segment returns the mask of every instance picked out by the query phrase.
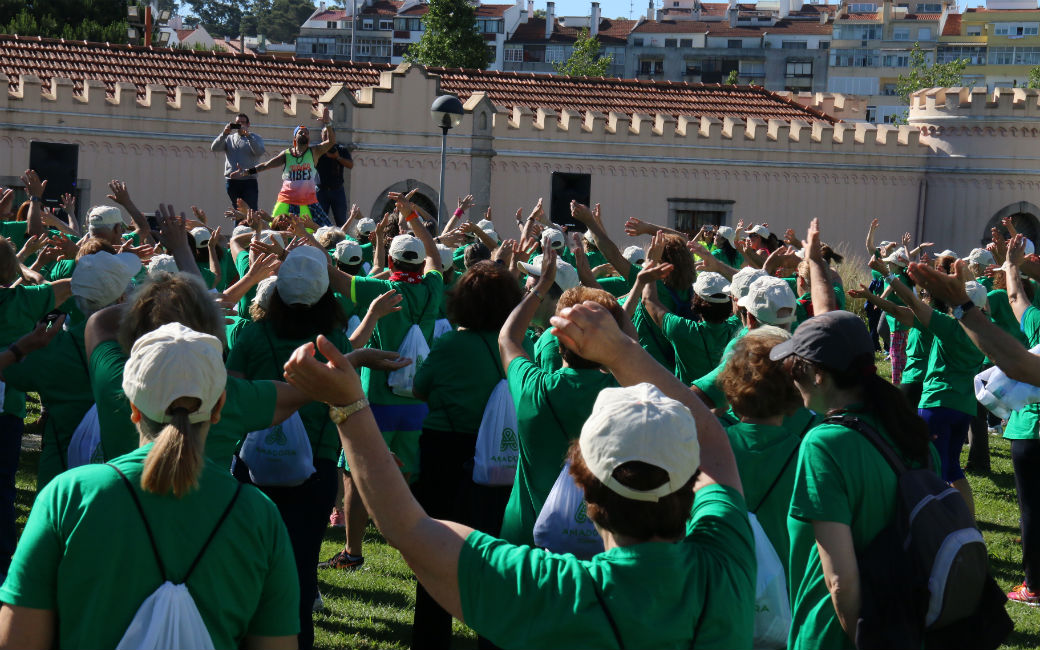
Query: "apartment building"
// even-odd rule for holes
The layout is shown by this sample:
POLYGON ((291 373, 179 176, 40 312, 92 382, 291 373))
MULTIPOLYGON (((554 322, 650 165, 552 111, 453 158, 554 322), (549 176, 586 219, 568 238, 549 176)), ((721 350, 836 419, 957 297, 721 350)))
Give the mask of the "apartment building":
POLYGON ((574 44, 584 29, 600 41, 602 55, 610 57, 612 62, 605 76, 614 77, 624 76, 626 61, 626 45, 628 35, 637 22, 633 20, 617 20, 602 17, 599 2, 592 2, 588 16, 556 16, 555 3, 551 0, 546 3, 545 18, 534 17, 534 1, 529 0, 527 10, 520 18, 516 27, 505 40, 504 61, 502 69, 506 71, 555 72, 554 64, 564 62, 570 57, 574 44))
POLYGON ((1036 0, 989 0, 985 7, 969 8, 962 14, 952 14, 947 17, 937 47, 937 60, 943 63, 965 58, 969 62, 964 75, 964 85, 984 87, 990 92, 997 87, 1026 86, 1030 69, 1040 65, 1040 12, 1036 0))
POLYGON ((911 53, 916 43, 925 52, 926 63, 934 63, 937 44, 947 17, 956 10, 956 3, 951 0, 924 0, 898 4, 889 0, 869 2, 843 0, 835 17, 831 46, 827 90, 831 92, 863 96, 868 100, 867 121, 881 123, 898 121, 908 109, 896 92, 898 76, 908 73, 911 53))

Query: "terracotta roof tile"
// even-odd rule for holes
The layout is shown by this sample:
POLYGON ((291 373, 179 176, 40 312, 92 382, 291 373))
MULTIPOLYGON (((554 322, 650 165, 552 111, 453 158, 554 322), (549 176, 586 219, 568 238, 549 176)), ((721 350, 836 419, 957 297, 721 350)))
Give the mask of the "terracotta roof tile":
MULTIPOLYGON (((146 84, 162 84, 172 93, 177 86, 192 86, 202 93, 206 87, 223 88, 230 99, 235 89, 248 90, 261 99, 264 92, 277 92, 287 99, 293 93, 309 94, 315 101, 335 83, 342 83, 351 90, 378 84, 380 72, 393 67, 384 65, 223 53, 93 43, 0 35, 0 71, 9 76, 11 88, 16 88, 21 74, 35 74, 47 84, 54 77, 70 78, 79 92, 85 79, 103 80, 111 93, 116 82, 136 83, 139 95, 144 95, 146 84)), ((565 110, 682 115, 836 122, 835 119, 758 87, 733 86, 572 77, 456 69, 430 69, 441 76, 442 91, 456 94, 464 101, 476 92, 485 92, 495 105, 551 108, 558 111, 565 110)))
POLYGON ((341 9, 329 9, 315 15, 310 18, 310 20, 319 21, 337 21, 347 19, 349 19, 345 10, 341 9))
MULTIPOLYGON (((550 38, 545 39, 545 18, 530 18, 527 23, 520 24, 508 42, 515 43, 572 43, 576 41, 581 31, 579 27, 566 27, 558 20, 554 20, 554 28, 550 38)), ((601 44, 624 44, 631 29, 638 23, 634 20, 619 20, 604 18, 600 23, 598 38, 601 44)))
POLYGON ((481 4, 476 9, 476 15, 479 17, 501 17, 505 12, 507 10, 516 5, 506 4, 481 4))
POLYGON ((909 13, 901 18, 893 17, 894 20, 925 21, 938 21, 942 14, 909 14, 909 13))
POLYGON ((665 20, 661 21, 648 21, 641 24, 632 31, 635 33, 671 33, 694 34, 706 33, 715 23, 707 23, 699 21, 685 20, 665 20))
POLYGON ((179 29, 175 30, 178 38, 178 40, 182 41, 189 37, 189 36, 195 32, 195 29, 179 29))
POLYGON ((961 36, 962 14, 948 14, 942 33, 943 36, 961 36))
POLYGON ((840 17, 836 20, 863 22, 864 21, 881 21, 881 15, 878 11, 873 13, 849 13, 842 17, 840 17))

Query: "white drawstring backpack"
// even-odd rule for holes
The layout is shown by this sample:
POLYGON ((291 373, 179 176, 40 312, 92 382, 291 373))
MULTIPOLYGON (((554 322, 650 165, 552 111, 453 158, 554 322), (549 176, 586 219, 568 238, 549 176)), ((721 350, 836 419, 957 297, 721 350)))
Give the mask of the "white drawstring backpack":
POLYGON ((477 484, 491 486, 506 486, 514 483, 519 454, 518 421, 515 407, 506 379, 501 379, 493 390, 485 407, 476 441, 472 479, 477 484))
POLYGON ((555 553, 571 553, 580 559, 589 559, 604 550, 603 541, 591 520, 587 516, 583 490, 574 481, 569 472, 569 462, 567 462, 558 476, 539 514, 534 527, 534 544, 555 553))
POLYGON ((314 474, 313 453, 311 444, 300 415, 296 412, 283 422, 262 430, 248 433, 237 454, 248 467, 250 479, 255 485, 289 487, 301 485, 314 474))
POLYGON ((81 420, 74 431, 67 450, 67 468, 70 469, 87 464, 104 462, 101 445, 100 434, 100 425, 96 403, 88 411, 81 420))

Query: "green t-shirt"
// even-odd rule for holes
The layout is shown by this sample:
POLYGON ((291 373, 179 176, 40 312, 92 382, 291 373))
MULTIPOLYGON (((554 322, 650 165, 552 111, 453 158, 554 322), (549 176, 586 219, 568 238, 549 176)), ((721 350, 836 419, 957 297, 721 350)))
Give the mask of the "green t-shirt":
POLYGON ((208 266, 204 266, 200 263, 196 262, 197 266, 207 289, 214 289, 216 285, 216 275, 210 270, 208 266))
POLYGON ((76 264, 76 260, 72 259, 62 259, 56 261, 50 268, 48 274, 48 279, 52 281, 62 279, 71 278, 75 269, 76 264))
POLYGON ((606 277, 598 279, 597 282, 601 288, 617 298, 625 296, 630 292, 634 284, 640 268, 634 265, 631 265, 629 273, 626 277, 616 276, 606 277))
POLYGON ((673 347, 676 363, 675 374, 684 383, 688 385, 709 372, 719 364, 728 343, 736 331, 732 322, 728 319, 719 323, 699 322, 666 312, 662 321, 662 331, 673 347))
POLYGON ((232 316, 226 316, 225 334, 227 346, 229 350, 234 348, 242 329, 251 321, 248 317, 232 316))
POLYGON ((993 291, 993 278, 984 276, 982 277, 976 278, 976 282, 982 285, 986 288, 988 292, 993 291))
POLYGON ((587 250, 586 255, 590 269, 593 269, 599 266, 607 263, 607 259, 600 250, 587 250))
POLYGON ((790 546, 787 527, 788 510, 796 471, 795 459, 799 447, 801 430, 788 427, 746 423, 741 422, 725 428, 736 460, 749 510, 754 511, 763 529, 787 570, 790 546))
POLYGON ((518 357, 510 363, 507 373, 508 383, 517 412, 520 456, 515 480, 505 512, 501 532, 502 538, 516 544, 533 544, 533 529, 535 521, 561 469, 571 441, 578 437, 600 391, 604 388, 618 386, 613 376, 596 369, 579 369, 565 368, 549 374, 528 358, 518 357))
MULTIPOLYGON (((136 426, 130 421, 130 404, 122 390, 123 369, 127 358, 116 341, 104 341, 96 346, 89 360, 91 385, 94 399, 98 406, 101 443, 104 458, 109 459, 131 452, 139 442, 136 426)), ((212 425, 207 436, 205 454, 221 468, 229 469, 233 453, 247 433, 269 427, 273 423, 277 399, 277 390, 271 381, 250 381, 228 376, 226 386, 227 397, 219 422, 212 425)))
POLYGON ((495 386, 505 377, 497 344, 498 331, 457 330, 446 333, 434 341, 430 353, 419 367, 414 380, 414 392, 425 396, 430 409, 423 427, 427 429, 477 435, 485 407, 495 386))
POLYGON ((993 290, 988 292, 988 309, 991 320, 1004 331, 1012 336, 1024 346, 1029 348, 1027 337, 1010 304, 1007 292, 1003 290, 993 290))
MULTIPOLYGON (((76 260, 63 259, 57 261, 48 269, 46 274, 49 281, 56 281, 62 279, 71 279, 75 269, 76 264, 76 260)), ((55 308, 68 315, 68 324, 71 326, 85 323, 86 317, 77 306, 74 299, 71 295, 66 301, 55 308)))
MULTIPOLYGON (((839 623, 825 580, 812 525, 813 521, 836 522, 850 526, 856 553, 862 552, 895 515, 897 481, 895 472, 870 441, 859 432, 834 424, 821 424, 810 431, 802 441, 797 462, 797 469, 789 511, 788 526, 791 548, 788 578, 792 602, 792 622, 788 648, 792 650, 809 649, 850 649, 854 646, 839 623)), ((892 442, 870 414, 850 410, 848 414, 860 418, 877 429, 886 441, 892 442)), ((940 467, 935 449, 930 447, 934 467, 940 467)))
MULTIPOLYGON (((641 346, 656 360, 671 372, 675 373, 676 367, 675 352, 664 333, 656 324, 647 312, 642 302, 636 307, 632 320, 641 346)), ((678 308, 678 301, 686 300, 687 304, 692 297, 692 288, 679 292, 669 289, 664 283, 659 281, 657 285, 658 298, 667 312, 675 313, 678 308)), ((632 267, 637 275, 641 268, 633 263, 632 267)))
MULTIPOLYGON (((112 648, 119 642, 142 602, 163 583, 146 530, 121 477, 108 465, 87 465, 62 474, 41 491, 31 512, 0 594, 0 600, 11 605, 55 611, 57 629, 56 648, 112 648)), ((286 530, 275 505, 254 486, 242 486, 237 500, 186 583, 216 648, 238 647, 246 635, 281 636, 299 633, 299 588, 293 553, 286 530)), ((199 478, 199 487, 181 498, 142 491, 139 480, 150 444, 113 461, 134 486, 170 580, 181 581, 239 486, 227 472, 207 461, 199 478)))
MULTIPOLYGON (((888 323, 890 332, 905 331, 909 328, 891 315, 885 314, 885 317, 888 323)), ((913 286, 906 274, 905 269, 898 267, 893 267, 892 270, 903 283, 909 287, 913 286)), ((904 306, 904 303, 894 291, 890 291, 886 299, 898 306, 904 306)), ((886 280, 884 289, 882 293, 888 289, 891 283, 886 280)))
MULTIPOLYGON (((238 253, 234 260, 234 265, 239 276, 243 278, 250 268, 249 254, 248 250, 243 250, 238 253)), ((256 293, 256 285, 253 285, 240 300, 238 308, 239 317, 249 318, 249 307, 256 293)))
POLYGON ((505 648, 615 648, 617 643, 596 595, 598 590, 612 615, 623 643, 629 648, 750 648, 752 641, 756 566, 752 536, 743 499, 734 489, 714 484, 698 490, 684 540, 675 543, 651 542, 615 548, 585 560, 509 543, 477 531, 470 533, 459 555, 458 576, 462 611, 466 623, 497 646, 505 648))
MULTIPOLYGON (((317 337, 293 340, 283 339, 276 335, 269 321, 250 322, 240 331, 235 347, 230 351, 227 361, 227 370, 239 373, 247 380, 281 380, 284 373, 284 365, 295 350, 302 345, 314 341, 317 337)), ((328 406, 320 402, 312 402, 299 409, 300 417, 307 432, 315 458, 338 459, 340 446, 338 434, 335 426, 328 417, 328 406)), ((325 335, 342 353, 348 353, 353 349, 342 329, 336 329, 325 335)), ((242 433, 269 427, 273 419, 273 405, 263 426, 250 429, 242 433)), ((326 361, 322 356, 316 355, 322 362, 326 361)))
POLYGON ((74 430, 94 403, 85 356, 84 330, 85 323, 67 330, 59 332, 48 345, 27 355, 25 359, 4 369, 3 380, 15 389, 25 392, 38 392, 42 403, 49 415, 44 421, 42 436, 42 448, 37 476, 37 491, 67 467, 67 450, 74 430))
MULTIPOLYGON (((0 287, 0 349, 4 349, 22 336, 32 331, 41 319, 54 308, 54 290, 48 283, 39 285, 20 285, 9 288, 0 287)), ((25 394, 9 386, 3 386, 4 393, 1 413, 25 419, 25 394)))
POLYGON ((928 361, 934 338, 932 334, 920 328, 920 323, 915 317, 915 326, 909 330, 906 346, 906 364, 901 376, 901 384, 923 383, 928 367, 928 361))
MULTIPOLYGON (((1002 436, 1007 439, 1040 439, 1040 404, 1028 404, 1018 411, 1011 412, 1002 436)), ((1031 305, 1023 315, 1021 331, 1027 340, 1026 347, 1031 348, 1040 344, 1040 310, 1031 305)))
POLYGON ((703 376, 693 381, 691 385, 699 389, 713 401, 715 408, 720 408, 728 401, 718 382, 718 377, 725 368, 726 359, 732 354, 733 348, 740 339, 750 331, 745 327, 740 327, 735 333, 727 344, 723 352, 720 363, 712 370, 703 376))
POLYGON ((20 250, 28 238, 27 230, 28 224, 24 221, 4 221, 0 223, 0 235, 12 241, 16 253, 20 250))
POLYGON ((548 372, 553 372, 562 368, 563 364, 562 356, 559 345, 559 339, 551 334, 551 329, 545 329, 535 342, 533 352, 533 358, 540 368, 548 372))
MULTIPOLYGON (((353 276, 351 287, 351 301, 356 304, 359 313, 364 313, 378 296, 390 290, 395 290, 402 295, 401 311, 389 314, 378 321, 369 344, 371 347, 389 351, 397 351, 411 326, 417 323, 427 343, 431 341, 435 324, 443 299, 443 275, 438 271, 431 271, 423 276, 420 284, 353 276)), ((394 394, 387 383, 388 372, 373 370, 366 367, 361 370, 362 384, 370 402, 377 405, 415 404, 419 401, 394 394)))
POLYGON ((934 309, 927 330, 934 335, 919 408, 947 407, 975 416, 977 412, 977 404, 974 391, 974 377, 981 369, 984 357, 954 318, 934 309))
POLYGON ((727 256, 725 251, 721 248, 713 247, 711 254, 714 258, 731 267, 738 270, 744 265, 744 258, 739 252, 734 249, 731 256, 727 256))
POLYGON ((220 264, 222 271, 222 279, 218 288, 223 291, 228 287, 234 284, 239 278, 235 262, 231 254, 229 249, 225 248, 220 259, 220 264))

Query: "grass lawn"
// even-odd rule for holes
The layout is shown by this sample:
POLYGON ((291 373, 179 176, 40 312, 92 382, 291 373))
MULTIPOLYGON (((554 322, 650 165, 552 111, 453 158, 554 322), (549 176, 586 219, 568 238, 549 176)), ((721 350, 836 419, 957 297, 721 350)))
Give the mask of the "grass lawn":
MULTIPOLYGON (((388 546, 376 530, 370 526, 365 539, 366 564, 362 570, 351 573, 335 570, 319 571, 319 585, 327 611, 315 616, 316 647, 321 648, 409 648, 415 579, 398 552, 388 546)), ((990 437, 992 470, 985 475, 968 475, 974 492, 980 527, 988 545, 993 571, 1000 586, 1008 591, 1022 582, 1021 547, 1015 540, 1019 536, 1018 513, 1009 443, 1001 438, 990 437)), ((1015 629, 1004 648, 1040 648, 1040 609, 1009 602, 1007 609, 1015 623, 1015 629)), ((26 449, 22 455, 17 481, 17 512, 19 528, 24 525, 35 491, 35 474, 40 452, 26 449)), ((343 529, 328 528, 322 550, 322 559, 328 558, 341 548, 344 542, 343 529)), ((454 621, 454 648, 468 649, 476 647, 476 637, 471 629, 454 621)), ((882 376, 887 376, 888 367, 878 362, 882 376)), ((966 446, 963 459, 966 463, 966 446)))

